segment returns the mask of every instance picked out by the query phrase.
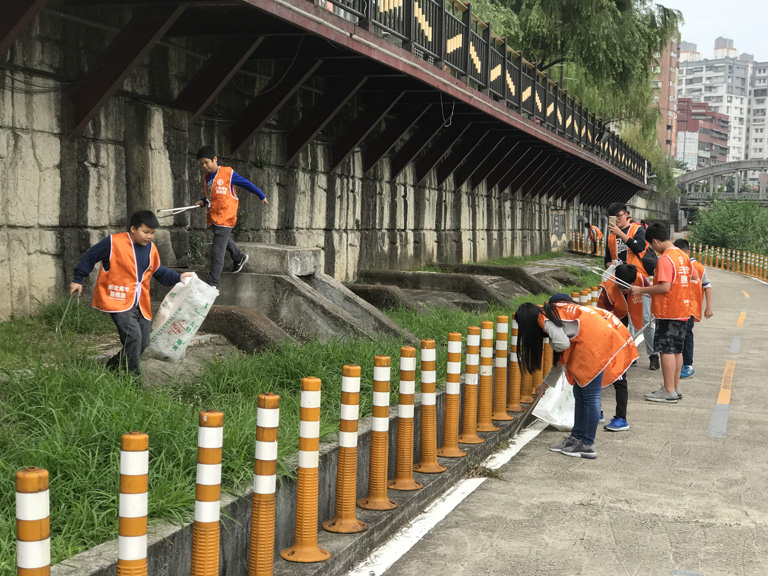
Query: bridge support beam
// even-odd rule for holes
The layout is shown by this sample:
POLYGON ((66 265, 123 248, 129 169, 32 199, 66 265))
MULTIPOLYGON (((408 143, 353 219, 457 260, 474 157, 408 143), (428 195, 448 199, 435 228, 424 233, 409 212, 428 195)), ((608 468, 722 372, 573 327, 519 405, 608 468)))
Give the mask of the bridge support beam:
POLYGON ((759 200, 761 203, 765 200, 766 192, 766 179, 768 179, 768 172, 761 172, 759 176, 759 200))

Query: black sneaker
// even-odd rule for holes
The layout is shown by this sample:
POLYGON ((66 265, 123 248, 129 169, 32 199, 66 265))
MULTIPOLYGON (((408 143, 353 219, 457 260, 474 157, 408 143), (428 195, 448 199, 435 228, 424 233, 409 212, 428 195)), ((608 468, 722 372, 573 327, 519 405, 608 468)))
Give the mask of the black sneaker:
POLYGON ((234 263, 233 273, 237 273, 241 271, 249 259, 249 258, 248 254, 243 253, 242 257, 239 262, 234 263))
POLYGON ((649 370, 659 370, 660 368, 660 361, 658 353, 650 356, 650 359, 649 370))

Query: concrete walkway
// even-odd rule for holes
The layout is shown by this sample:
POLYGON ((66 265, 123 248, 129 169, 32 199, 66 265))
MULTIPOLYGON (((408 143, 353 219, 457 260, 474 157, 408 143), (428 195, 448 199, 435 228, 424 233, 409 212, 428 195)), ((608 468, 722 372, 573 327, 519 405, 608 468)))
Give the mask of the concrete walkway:
MULTIPOLYGON (((662 373, 649 371, 644 345, 638 367, 630 369, 629 432, 610 433, 599 428, 597 440, 598 459, 590 461, 548 452, 548 445, 562 439, 563 433, 547 428, 502 468, 503 479, 489 478, 385 573, 389 576, 434 576, 520 575, 545 576, 768 575, 768 408, 765 369, 768 359, 768 285, 740 275, 712 269, 715 317, 696 326, 695 377, 681 382, 684 399, 674 406, 645 402, 642 395, 660 387, 662 373)), ((613 414, 613 388, 604 391, 603 404, 607 419, 613 414)))

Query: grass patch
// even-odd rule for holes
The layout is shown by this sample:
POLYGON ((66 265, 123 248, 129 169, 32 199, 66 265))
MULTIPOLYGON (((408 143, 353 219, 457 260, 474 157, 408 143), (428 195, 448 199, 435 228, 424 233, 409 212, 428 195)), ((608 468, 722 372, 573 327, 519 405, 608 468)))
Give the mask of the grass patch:
POLYGON ((73 358, 73 350, 90 350, 96 345, 102 343, 104 335, 116 336, 116 332, 113 323, 107 315, 79 302, 77 298, 64 298, 45 306, 37 317, 11 320, 0 324, 0 365, 5 369, 14 370, 40 364, 67 363, 73 358))
MULTIPOLYGON (((389 355, 392 359, 391 403, 397 403, 399 340, 389 339, 277 345, 258 354, 215 360, 193 381, 135 390, 127 379, 105 370, 89 357, 93 346, 116 332, 108 316, 73 302, 64 318, 68 298, 49 306, 36 318, 0 323, 0 480, 6 488, 0 492, 0 576, 15 574, 15 496, 12 488, 15 471, 30 465, 48 469, 51 476, 52 559, 55 563, 117 536, 120 435, 136 429, 150 434, 150 476, 149 513, 151 522, 190 520, 194 509, 197 424, 199 410, 216 409, 225 413, 225 423, 222 479, 225 492, 242 494, 252 479, 258 393, 270 391, 281 395, 278 474, 282 479, 291 474, 298 443, 300 378, 312 375, 322 379, 321 437, 334 442, 338 425, 342 365, 351 363, 362 366, 360 417, 370 415, 374 355, 389 355)), ((466 334, 467 327, 504 315, 511 316, 521 301, 544 302, 548 294, 514 300, 508 308, 494 305, 482 314, 445 307, 422 311, 396 309, 388 315, 418 337, 436 339, 438 383, 445 380, 447 334, 452 331, 466 334)), ((499 473, 477 467, 476 474, 495 476, 499 473)))

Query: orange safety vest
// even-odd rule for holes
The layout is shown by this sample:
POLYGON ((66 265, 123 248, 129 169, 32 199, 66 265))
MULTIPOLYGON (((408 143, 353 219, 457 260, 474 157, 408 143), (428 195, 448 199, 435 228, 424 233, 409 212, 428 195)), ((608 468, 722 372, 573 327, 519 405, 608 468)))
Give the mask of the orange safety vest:
MULTIPOLYGON (((618 318, 608 311, 567 302, 555 303, 561 320, 577 321, 579 325, 578 333, 570 339, 570 347, 559 354, 559 361, 565 365, 567 378, 570 383, 584 387, 602 372, 603 376, 602 386, 608 386, 621 377, 638 355, 631 335, 618 318)), ((538 320, 539 325, 543 329, 546 318, 545 314, 540 314, 538 320)))
POLYGON ((603 238, 603 234, 600 229, 593 225, 591 225, 589 231, 588 236, 591 241, 596 241, 603 238))
POLYGON ((695 322, 700 322, 702 317, 703 305, 703 277, 705 269, 701 263, 693 259, 690 259, 691 264, 697 273, 697 278, 691 280, 691 307, 695 322))
MULTIPOLYGON (((622 293, 617 283, 610 279, 600 284, 600 292, 598 298, 597 307, 611 312, 620 319, 625 318, 628 314, 635 328, 639 329, 643 327, 643 294, 626 294, 622 293)), ((638 273, 634 285, 640 287, 644 286, 643 277, 638 273)))
POLYGON ((236 224, 239 201, 232 183, 233 168, 220 166, 209 185, 206 180, 206 174, 203 175, 203 180, 204 192, 210 203, 207 213, 207 223, 209 227, 212 223, 218 226, 233 228, 236 224))
POLYGON ((150 295, 150 280, 152 275, 160 266, 159 254, 154 244, 151 242, 150 263, 142 278, 138 278, 138 268, 134 248, 134 244, 128 232, 110 235, 110 242, 109 271, 101 267, 99 271, 93 295, 92 306, 104 312, 114 313, 127 311, 134 307, 137 297, 137 290, 139 304, 142 315, 149 321, 152 317, 150 295))
POLYGON ((692 295, 695 290, 699 290, 701 286, 692 286, 691 276, 696 274, 687 255, 680 249, 675 247, 666 249, 659 259, 666 258, 673 263, 675 272, 669 293, 652 295, 652 314, 656 319, 679 320, 687 320, 693 313, 692 295))
MULTIPOLYGON (((648 249, 648 244, 646 241, 646 249, 638 255, 633 252, 628 246, 627 249, 627 264, 631 264, 637 267, 639 273, 646 277, 650 276, 645 269, 642 260, 648 249)), ((618 238, 614 233, 610 233, 608 237, 607 243, 610 255, 612 260, 618 260, 618 238)), ((628 236, 633 239, 635 234, 641 227, 641 225, 636 223, 631 223, 629 227, 628 236)))

